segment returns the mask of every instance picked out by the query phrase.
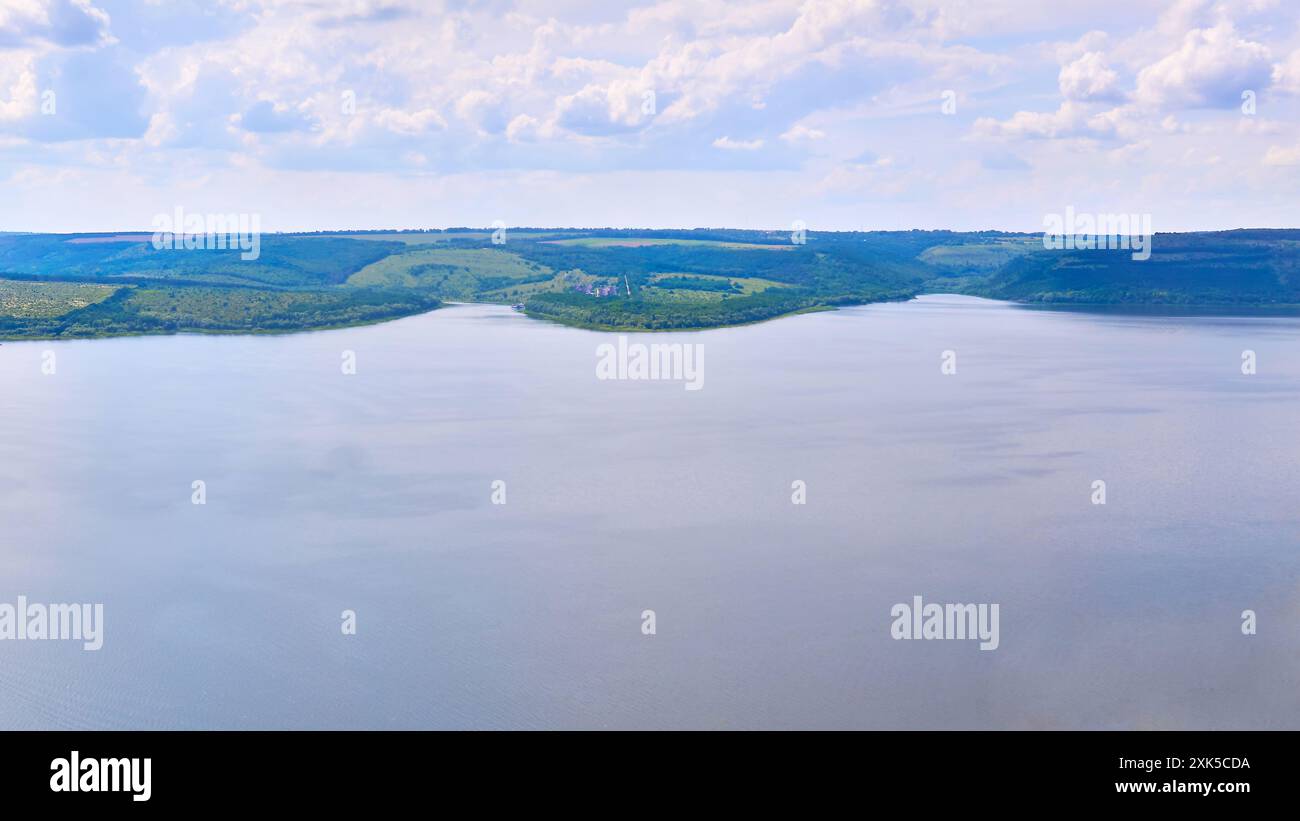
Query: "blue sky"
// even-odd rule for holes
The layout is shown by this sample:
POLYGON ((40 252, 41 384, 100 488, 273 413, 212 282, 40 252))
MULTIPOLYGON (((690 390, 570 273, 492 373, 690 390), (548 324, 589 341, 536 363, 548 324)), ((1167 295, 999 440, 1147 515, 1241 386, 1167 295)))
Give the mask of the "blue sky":
POLYGON ((1294 0, 1040 2, 1036 0, 884 0, 589 2, 286 0, 0 0, 0 230, 113 230, 146 228, 179 205, 189 212, 258 213, 264 230, 507 225, 784 228, 801 219, 812 229, 997 228, 1038 232, 1049 212, 1150 213, 1155 230, 1300 226, 1300 12, 1294 0))

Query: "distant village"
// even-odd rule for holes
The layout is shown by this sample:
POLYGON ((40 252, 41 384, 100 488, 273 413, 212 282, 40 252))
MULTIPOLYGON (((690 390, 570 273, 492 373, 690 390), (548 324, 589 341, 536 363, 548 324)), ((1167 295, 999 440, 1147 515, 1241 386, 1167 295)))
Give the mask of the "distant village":
POLYGON ((617 296, 618 288, 617 284, 611 285, 603 285, 588 283, 580 283, 573 286, 573 291, 597 297, 610 297, 617 296))

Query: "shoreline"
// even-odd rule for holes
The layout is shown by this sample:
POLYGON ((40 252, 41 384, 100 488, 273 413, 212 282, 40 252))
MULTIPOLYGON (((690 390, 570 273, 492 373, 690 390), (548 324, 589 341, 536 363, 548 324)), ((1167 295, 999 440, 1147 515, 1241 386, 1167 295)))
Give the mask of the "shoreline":
MULTIPOLYGON (((651 328, 610 326, 578 322, 531 314, 524 310, 512 309, 516 313, 531 320, 600 333, 634 333, 638 334, 699 332, 755 325, 800 315, 838 310, 842 308, 909 302, 924 296, 977 296, 1028 310, 1175 318, 1217 317, 1222 318, 1300 318, 1300 304, 1256 304, 1244 305, 1228 303, 1174 304, 1162 303, 1086 303, 1003 300, 952 291, 917 293, 909 298, 838 305, 811 306, 751 321, 713 325, 651 328)), ((141 330, 74 336, 50 335, 13 336, 0 334, 0 343, 86 341, 140 337, 175 336, 282 336, 365 327, 432 313, 442 308, 463 305, 492 305, 511 309, 507 303, 481 301, 447 300, 435 308, 362 321, 287 329, 212 329, 190 328, 172 331, 141 330)))

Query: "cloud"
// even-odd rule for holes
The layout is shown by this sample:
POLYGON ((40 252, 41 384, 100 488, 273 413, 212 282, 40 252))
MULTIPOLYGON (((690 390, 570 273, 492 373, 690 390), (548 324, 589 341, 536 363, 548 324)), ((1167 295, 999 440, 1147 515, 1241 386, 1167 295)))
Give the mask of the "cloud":
POLYGON ((507 126, 506 137, 510 142, 515 143, 530 141, 536 138, 540 125, 540 121, 531 115, 521 114, 513 118, 507 126))
POLYGON ((805 140, 820 140, 826 137, 825 132, 820 130, 808 127, 801 124, 796 124, 784 133, 780 135, 780 139, 790 142, 795 142, 805 140))
POLYGON ((322 28, 343 27, 367 24, 384 23, 404 20, 414 16, 411 9, 400 4, 388 2, 375 2, 371 0, 363 0, 358 3, 353 3, 354 9, 338 13, 328 12, 315 20, 315 25, 322 28))
POLYGON ((1058 76, 1058 83, 1062 96, 1069 100, 1099 100, 1116 99, 1119 95, 1119 75, 1106 64, 1105 55, 1096 51, 1090 51, 1062 67, 1058 76))
POLYGON ((1103 52, 1110 42, 1111 38, 1107 32, 1099 30, 1092 30, 1085 33, 1074 41, 1055 44, 1054 49, 1057 61, 1062 65, 1075 61, 1091 52, 1103 52))
POLYGON ((395 134, 410 136, 418 136, 434 130, 447 130, 448 124, 439 112, 431 108, 427 108, 412 112, 396 109, 385 108, 375 114, 374 119, 377 125, 395 134))
POLYGON ((1264 156, 1262 161, 1265 166, 1295 166, 1300 165, 1300 144, 1288 147, 1278 146, 1270 146, 1264 156))
POLYGON ((1018 111, 1005 120, 989 117, 976 118, 972 131, 977 136, 1019 139, 1056 139, 1110 137, 1117 135, 1120 118, 1127 120, 1127 111, 1114 108, 1107 110, 1100 104, 1117 102, 1123 99, 1119 73, 1109 65, 1106 55, 1097 49, 1109 39, 1103 32, 1091 31, 1071 43, 1057 44, 1053 50, 1056 58, 1061 63, 1057 76, 1057 87, 1062 100, 1055 111, 1018 111))
MULTIPOLYGON (((620 0, 599 7, 565 0, 333 0, 81 0, 0 0, 0 180, 17 168, 76 168, 101 199, 115 197, 128 172, 148 181, 149 195, 229 174, 251 181, 236 196, 256 196, 265 183, 287 213, 344 213, 299 192, 335 171, 371 193, 367 214, 437 214, 431 181, 455 177, 457 192, 496 191, 507 206, 516 180, 545 173, 547 185, 572 186, 602 216, 654 214, 656 186, 675 173, 696 215, 722 208, 734 224, 788 224, 788 207, 832 222, 846 214, 883 225, 957 224, 970 211, 985 224, 1015 224, 1015 209, 1040 210, 1039 197, 1113 190, 1119 180, 1138 182, 1152 199, 1222 183, 1216 198, 1263 225, 1278 222, 1265 208, 1285 198, 1289 174, 1267 174, 1263 164, 1287 161, 1300 138, 1300 114, 1281 93, 1300 93, 1300 55, 1292 10, 1281 0, 1184 0, 1168 3, 1099 0, 1075 9, 1023 0, 620 0), (1240 113, 1240 93, 1247 87, 1259 93, 1259 117, 1240 113), (58 115, 41 115, 41 94, 56 91, 58 115), (954 90, 958 109, 945 117, 938 93, 954 90), (1040 190, 1039 169, 1064 169, 1040 190), (1205 157, 1223 158, 1212 175, 1205 157)), ((29 222, 34 209, 0 202, 0 216, 29 222)), ((538 220, 559 220, 554 204, 538 220)))
POLYGON ((711 143, 713 147, 726 150, 740 150, 751 151, 759 149, 764 145, 764 140, 760 139, 746 140, 735 140, 727 136, 723 136, 716 139, 711 143))
POLYGON ((33 116, 37 112, 38 92, 36 77, 36 62, 34 56, 23 53, 8 53, 0 51, 0 126, 7 121, 14 122, 33 116))
POLYGON ((1285 61, 1274 65, 1271 79, 1277 89, 1286 93, 1300 95, 1300 49, 1291 53, 1285 61))
POLYGON ((1056 138, 1094 135, 1095 131, 1088 126, 1091 116, 1087 107, 1075 101, 1067 100, 1054 112, 1019 111, 1005 121, 999 121, 993 118, 978 118, 974 124, 973 130, 977 135, 1016 138, 1056 138))
POLYGON ((5 0, 0 6, 0 48, 23 46, 45 43, 63 47, 86 46, 109 42, 111 38, 109 31, 109 15, 86 0, 5 0))
POLYGON ((453 105, 454 111, 461 121, 470 126, 480 135, 496 134, 504 131, 508 121, 503 101, 497 94, 481 89, 472 89, 461 95, 453 105))
POLYGON ((1124 91, 1123 77, 1100 48, 1111 41, 1111 37, 1092 31, 1072 42, 1056 46, 1055 55, 1063 63, 1058 74, 1058 87, 1062 100, 1056 111, 1018 111, 1005 120, 989 117, 978 118, 972 130, 976 136, 1033 139, 1097 138, 1141 141, 1156 133, 1176 134, 1186 129, 1173 114, 1186 110, 1213 108, 1237 110, 1244 91, 1266 89, 1275 77, 1289 77, 1289 65, 1273 65, 1267 45, 1241 37, 1228 16, 1232 3, 1210 6, 1202 0, 1183 0, 1164 11, 1153 32, 1142 31, 1113 47, 1129 55, 1131 66, 1134 55, 1150 51, 1151 42, 1165 43, 1156 54, 1136 62, 1131 91, 1124 91), (1215 25, 1190 29, 1182 28, 1213 13, 1219 16, 1215 25))
POLYGON ((1162 108, 1237 107, 1244 89, 1260 90, 1269 84, 1273 68, 1268 47, 1239 37, 1231 22, 1224 21, 1211 28, 1194 29, 1186 33, 1179 48, 1138 73, 1134 98, 1139 104, 1162 108))
POLYGON ((556 103, 553 120, 561 127, 580 135, 607 135, 634 131, 650 123, 655 96, 646 94, 653 90, 635 80, 621 78, 606 84, 589 84, 574 94, 560 96, 556 103))

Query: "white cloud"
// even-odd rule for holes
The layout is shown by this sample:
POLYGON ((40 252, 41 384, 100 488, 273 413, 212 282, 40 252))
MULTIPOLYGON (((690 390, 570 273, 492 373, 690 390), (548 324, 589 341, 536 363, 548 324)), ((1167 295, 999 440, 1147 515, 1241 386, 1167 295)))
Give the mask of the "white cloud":
POLYGON ((589 84, 574 94, 561 96, 556 102, 553 120, 564 128, 577 134, 603 135, 636 129, 649 123, 652 115, 647 104, 646 91, 654 91, 650 85, 629 77, 622 77, 603 84, 589 84))
POLYGON ((540 135, 541 122, 536 118, 526 114, 520 114, 511 120, 506 129, 506 136, 509 141, 515 143, 524 142, 535 139, 540 135))
POLYGON ((0 5, 0 48, 45 43, 61 46, 84 46, 111 42, 109 15, 86 0, 4 0, 0 5))
POLYGON ((1055 44, 1054 49, 1057 61, 1064 65, 1076 60, 1091 52, 1103 52, 1110 41, 1110 37, 1106 32, 1092 29, 1073 41, 1055 44))
POLYGON ((1300 165, 1300 144, 1290 146, 1270 146, 1263 157, 1263 164, 1269 166, 1295 166, 1300 165))
POLYGON ((1139 104, 1161 107, 1235 107, 1239 105, 1242 91, 1250 89, 1259 90, 1268 85, 1273 68, 1269 49, 1260 43, 1247 40, 1239 36, 1230 22, 1225 21, 1211 28, 1193 30, 1186 33, 1178 50, 1141 70, 1137 78, 1135 98, 1139 104))
POLYGON ((802 124, 796 124, 788 130, 780 135, 780 139, 790 142, 795 142, 805 140, 820 140, 826 137, 825 132, 818 129, 808 127, 802 124))
MULTIPOLYGON (((701 219, 721 207, 736 224, 784 223, 797 195, 800 211, 829 222, 851 213, 884 224, 957 224, 971 207, 982 224, 1013 227, 1016 208, 1038 208, 1035 168, 1090 168, 1069 179, 1071 194, 1140 177, 1152 197, 1206 182, 1206 157, 1220 157, 1221 202, 1236 200, 1238 214, 1261 214, 1287 175, 1267 175, 1260 162, 1282 163, 1300 140, 1300 113, 1276 92, 1300 92, 1300 55, 1292 8, 1270 0, 1100 0, 1070 8, 1026 0, 625 0, 598 8, 565 0, 418 3, 393 0, 220 0, 221 24, 185 25, 188 5, 137 0, 0 0, 0 120, 0 177, 19 166, 130 169, 148 182, 141 197, 156 197, 187 180, 217 179, 237 167, 251 198, 256 184, 274 185, 286 212, 343 213, 294 192, 335 171, 374 193, 367 214, 425 213, 430 180, 458 175, 459 192, 490 186, 508 203, 512 179, 544 170, 586 196, 583 214, 650 215, 663 180, 674 173, 701 219), (39 115, 40 91, 59 81, 59 117, 39 115), (730 200, 689 182, 709 176, 747 194, 730 200), (1259 93, 1258 118, 1238 111, 1244 87, 1259 93), (141 90, 99 81, 110 63, 141 90), (939 94, 945 88, 957 94, 956 116, 943 116, 939 94), (139 113, 136 128, 108 122, 125 111, 139 113), (344 91, 355 92, 355 114, 339 110, 344 91), (1007 169, 1017 169, 1023 190, 1007 190, 1007 169)), ((101 199, 115 198, 121 178, 86 173, 101 199)), ((28 225, 33 209, 9 203, 0 214, 28 225)), ((534 221, 560 220, 553 206, 534 221)))
POLYGON ((713 147, 726 150, 743 150, 750 151, 760 149, 764 144, 764 140, 760 139, 746 140, 735 140, 728 136, 723 136, 716 139, 711 143, 713 147))
POLYGON ((1057 138, 1089 135, 1089 109, 1078 102, 1067 100, 1054 112, 1019 111, 1006 121, 999 121, 993 118, 978 118, 974 125, 974 132, 980 135, 1019 138, 1057 138))
POLYGON ((1134 141, 1149 140, 1153 134, 1180 134, 1189 129, 1172 114, 1191 109, 1218 108, 1238 111, 1244 90, 1265 90, 1274 77, 1289 75, 1288 66, 1271 64, 1269 47, 1241 36, 1228 15, 1233 9, 1232 0, 1212 6, 1203 0, 1184 0, 1166 9, 1153 31, 1140 31, 1113 46, 1130 57, 1128 71, 1133 72, 1132 91, 1125 92, 1123 76, 1100 48, 1112 39, 1095 31, 1054 48, 1057 59, 1063 62, 1057 77, 1062 101, 1055 112, 1021 111, 1004 120, 988 117, 979 118, 974 125, 975 135, 1014 138, 1064 139, 1090 137, 1134 141), (1131 58, 1157 41, 1167 44, 1134 65, 1131 58), (1203 21, 1212 16, 1218 20, 1212 25, 1180 31, 1179 27, 1203 21))
POLYGON ((39 96, 36 81, 34 59, 31 55, 19 52, 7 53, 0 50, 0 122, 20 120, 32 116, 37 110, 39 96))
POLYGON ((1089 51, 1061 68, 1058 77, 1058 84, 1063 97, 1072 100, 1113 99, 1118 96, 1119 75, 1107 65, 1105 57, 1101 52, 1089 51))
POLYGON ((1300 49, 1291 53, 1285 61, 1274 66, 1271 79, 1273 83, 1279 90, 1292 94, 1300 94, 1300 49))
POLYGON ((409 136, 424 134, 432 130, 445 130, 448 126, 446 121, 439 112, 431 108, 426 108, 411 112, 398 109, 386 108, 377 112, 374 119, 377 125, 394 133, 409 136))

